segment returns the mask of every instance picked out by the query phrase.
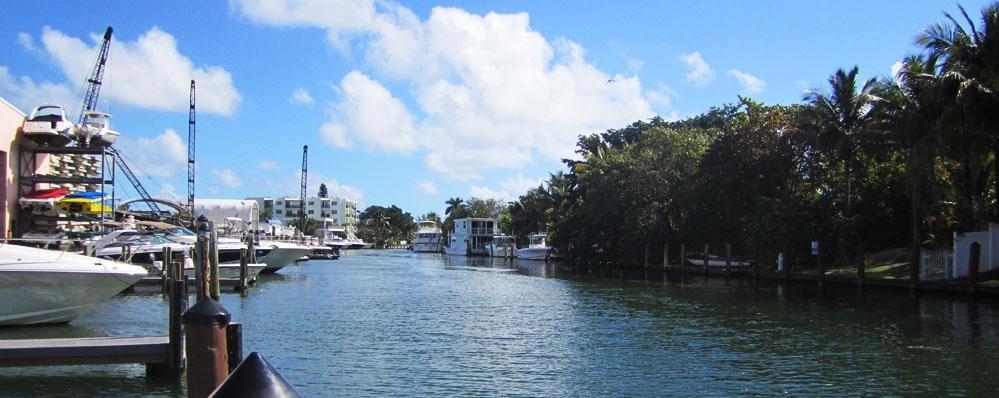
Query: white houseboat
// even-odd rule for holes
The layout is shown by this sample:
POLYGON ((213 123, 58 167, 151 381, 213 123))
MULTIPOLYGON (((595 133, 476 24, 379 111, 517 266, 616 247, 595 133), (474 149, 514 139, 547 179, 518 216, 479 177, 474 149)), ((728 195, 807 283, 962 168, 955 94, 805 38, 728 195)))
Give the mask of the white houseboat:
POLYGON ((442 232, 435 221, 427 220, 418 222, 417 230, 413 242, 413 252, 430 252, 439 253, 441 250, 441 244, 442 232))
POLYGON ((495 220, 490 218, 463 218, 454 221, 454 229, 449 235, 448 244, 445 249, 446 254, 451 255, 489 256, 488 246, 495 235, 499 234, 495 220))

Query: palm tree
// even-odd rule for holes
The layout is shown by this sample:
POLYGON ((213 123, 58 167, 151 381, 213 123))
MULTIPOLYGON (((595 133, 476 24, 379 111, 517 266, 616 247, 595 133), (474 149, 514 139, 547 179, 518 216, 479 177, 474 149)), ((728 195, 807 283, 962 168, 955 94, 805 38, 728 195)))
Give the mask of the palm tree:
POLYGON ((937 159, 936 149, 939 138, 938 132, 944 103, 940 97, 937 56, 932 54, 927 57, 921 56, 911 56, 903 60, 901 69, 894 80, 881 80, 874 91, 874 118, 876 126, 886 133, 888 140, 907 151, 906 166, 906 177, 911 203, 910 276, 913 284, 918 283, 918 267, 922 237, 921 228, 926 210, 924 204, 927 197, 931 196, 936 180, 933 167, 937 159))
POLYGON ((464 200, 459 197, 451 198, 445 202, 448 206, 445 210, 445 216, 458 216, 458 213, 462 213, 464 208, 464 200))
POLYGON ((810 114, 817 130, 817 146, 821 149, 832 152, 843 165, 844 169, 842 195, 840 212, 844 224, 840 232, 840 243, 841 259, 845 260, 847 239, 854 235, 853 218, 853 195, 851 183, 856 165, 856 156, 862 140, 868 131, 873 99, 871 92, 874 88, 877 80, 872 78, 859 87, 857 81, 858 69, 855 65, 849 72, 839 68, 828 80, 832 92, 828 93, 813 91, 804 94, 804 100, 810 104, 810 114))
POLYGON ((953 104, 960 116, 955 117, 968 134, 979 135, 990 143, 993 158, 994 190, 995 197, 992 215, 993 221, 999 221, 999 111, 999 63, 999 4, 994 3, 982 10, 982 25, 977 27, 964 8, 958 6, 967 28, 948 13, 943 13, 950 24, 935 24, 930 26, 919 35, 916 42, 941 59, 943 70, 941 76, 943 86, 952 88, 953 104))

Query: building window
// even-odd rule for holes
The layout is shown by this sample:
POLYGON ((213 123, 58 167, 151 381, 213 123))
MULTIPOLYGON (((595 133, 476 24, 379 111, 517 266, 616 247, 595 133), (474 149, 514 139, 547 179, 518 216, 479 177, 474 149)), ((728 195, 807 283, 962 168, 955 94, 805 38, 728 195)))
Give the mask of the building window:
POLYGON ((314 205, 314 201, 309 201, 308 204, 309 205, 311 206, 314 205))
POLYGON ((278 201, 277 200, 276 205, 283 205, 283 201, 278 201))
POLYGON ((282 214, 282 210, 276 210, 276 212, 275 213, 279 215, 282 214))
POLYGON ((332 214, 335 214, 333 215, 337 214, 337 210, 332 210, 332 214))
POLYGON ((308 214, 314 214, 314 210, 308 210, 308 214))

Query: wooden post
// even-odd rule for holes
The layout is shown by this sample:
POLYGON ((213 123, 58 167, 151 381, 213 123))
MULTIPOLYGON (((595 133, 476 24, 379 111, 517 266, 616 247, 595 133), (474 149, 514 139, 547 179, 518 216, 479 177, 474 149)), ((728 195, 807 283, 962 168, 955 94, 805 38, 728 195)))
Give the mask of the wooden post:
POLYGON ((240 279, 238 289, 242 297, 246 297, 248 292, 247 293, 248 282, 247 284, 248 266, 248 257, 246 248, 241 248, 240 265, 240 279))
POLYGON ((663 258, 662 264, 663 274, 663 281, 664 285, 668 283, 668 269, 669 249, 669 245, 668 241, 664 241, 663 258))
POLYGON ((168 363, 170 370, 173 374, 179 376, 184 366, 184 337, 181 320, 184 312, 187 310, 187 290, 183 272, 183 265, 178 266, 174 265, 173 269, 180 268, 180 271, 175 271, 171 273, 169 295, 169 345, 170 343, 168 363))
POLYGON ((864 288, 865 283, 865 279, 866 253, 865 246, 863 241, 861 241, 859 247, 860 251, 859 255, 859 259, 857 269, 857 282, 859 288, 864 288))
POLYGON ((188 398, 201 398, 208 397, 225 379, 229 373, 226 329, 230 322, 231 316, 229 312, 211 297, 205 297, 183 314, 182 318, 187 340, 186 349, 188 361, 187 376, 188 398))
POLYGON ((231 374, 239 365, 243 360, 242 337, 242 325, 239 323, 230 323, 226 328, 228 371, 231 374))
POLYGON ((974 294, 977 292, 978 284, 978 274, 980 263, 981 245, 976 242, 971 245, 969 253, 969 267, 968 271, 969 293, 974 294))
POLYGON ((209 257, 211 269, 209 283, 211 297, 217 301, 220 300, 221 294, 219 280, 219 265, 217 245, 218 238, 216 224, 210 220, 208 224, 210 228, 210 239, 209 244, 210 246, 209 257))
POLYGON ((726 272, 726 277, 727 279, 731 279, 732 275, 731 266, 731 244, 727 243, 726 244, 726 266, 725 264, 726 272))
POLYGON ((817 275, 817 283, 820 287, 824 284, 825 276, 824 264, 823 264, 821 256, 821 247, 816 253, 817 275))
MULTIPOLYGON (((707 278, 708 274, 708 265, 710 252, 710 248, 709 244, 705 244, 704 248, 703 259, 703 271, 704 277, 707 278)), ((705 280, 706 283, 706 279, 705 280)))
POLYGON ((686 261, 686 255, 685 244, 681 244, 681 249, 679 257, 679 262, 681 277, 681 284, 683 284, 684 279, 685 275, 686 261))
POLYGON ((648 280, 649 258, 649 246, 647 242, 644 247, 643 273, 643 279, 646 283, 648 280))
POLYGON ((208 297, 207 282, 207 275, 209 271, 207 256, 207 235, 199 233, 194 250, 194 262, 195 280, 196 300, 199 301, 205 297, 208 297))
POLYGON ((171 251, 171 247, 167 246, 162 248, 161 259, 161 267, 160 271, 161 275, 161 292, 165 297, 169 298, 170 281, 172 276, 171 251))

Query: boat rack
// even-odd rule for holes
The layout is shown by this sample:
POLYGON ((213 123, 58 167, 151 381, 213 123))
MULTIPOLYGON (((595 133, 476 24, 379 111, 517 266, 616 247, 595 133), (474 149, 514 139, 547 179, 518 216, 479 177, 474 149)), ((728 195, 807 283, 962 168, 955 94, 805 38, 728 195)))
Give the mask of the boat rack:
MULTIPOLYGON (((82 188, 101 192, 102 199, 109 196, 113 204, 115 199, 115 164, 113 151, 109 147, 91 146, 59 146, 37 145, 28 143, 19 146, 18 199, 35 190, 38 184, 49 184, 53 187, 58 186, 78 189, 82 188), (39 155, 67 156, 69 158, 52 161, 46 158, 42 161, 49 162, 57 168, 56 174, 38 174, 39 162, 39 155)), ((103 229, 105 221, 114 220, 114 213, 97 216, 69 215, 51 216, 32 214, 15 203, 18 208, 16 219, 13 223, 15 237, 21 237, 24 233, 39 229, 50 229, 60 223, 78 222, 91 224, 91 228, 103 229)))

